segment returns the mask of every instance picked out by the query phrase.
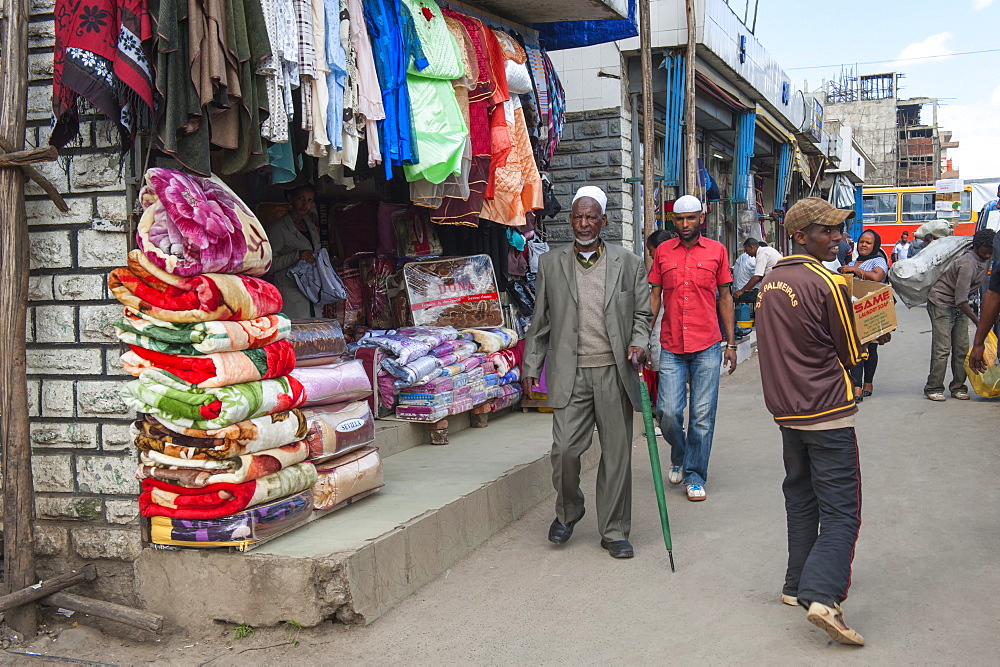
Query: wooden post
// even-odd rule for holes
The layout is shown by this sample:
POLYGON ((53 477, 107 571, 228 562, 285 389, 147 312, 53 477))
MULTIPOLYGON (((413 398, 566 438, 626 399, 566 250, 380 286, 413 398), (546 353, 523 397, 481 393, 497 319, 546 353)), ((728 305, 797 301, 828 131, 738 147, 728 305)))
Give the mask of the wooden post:
POLYGON ((684 194, 689 194, 700 197, 700 191, 698 179, 696 128, 696 53, 697 33, 695 7, 695 0, 686 0, 687 40, 685 59, 686 72, 685 83, 684 133, 685 139, 686 173, 684 194))
MULTIPOLYGON (((643 107, 643 138, 642 142, 643 160, 642 174, 643 192, 643 242, 654 231, 656 214, 654 198, 654 155, 655 147, 653 89, 652 80, 652 64, 650 20, 650 0, 640 0, 640 61, 642 73, 643 107)), ((644 254, 643 248, 636 248, 635 253, 644 254)), ((634 117, 632 122, 639 122, 634 117)))
MULTIPOLYGON (((0 340, 4 341, 0 355, 0 436, 2 440, 4 544, 4 584, 6 593, 18 591, 35 583, 34 538, 33 531, 34 501, 26 381, 25 334, 29 261, 28 233, 24 204, 24 175, 20 168, 0 167, 0 340)), ((0 19, 0 71, 4 72, 4 85, 0 86, 0 137, 17 152, 24 148, 26 112, 28 0, 2 0, 0 19)), ((34 636, 37 628, 36 606, 32 603, 6 611, 5 620, 15 631, 29 637, 34 636)))

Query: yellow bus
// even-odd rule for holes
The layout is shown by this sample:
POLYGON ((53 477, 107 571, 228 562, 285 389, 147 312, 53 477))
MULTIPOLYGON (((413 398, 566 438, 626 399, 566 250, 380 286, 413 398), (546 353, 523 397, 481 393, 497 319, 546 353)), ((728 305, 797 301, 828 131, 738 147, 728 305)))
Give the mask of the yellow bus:
MULTIPOLYGON (((910 187, 888 187, 863 187, 863 228, 872 228, 879 233, 885 253, 890 255, 894 246, 899 240, 903 231, 909 231, 910 241, 914 239, 914 231, 927 221, 937 219, 940 215, 936 210, 934 186, 910 187)), ((972 186, 966 186, 961 194, 959 214, 954 227, 954 235, 972 235, 975 231, 975 221, 978 216, 972 209, 972 186)))

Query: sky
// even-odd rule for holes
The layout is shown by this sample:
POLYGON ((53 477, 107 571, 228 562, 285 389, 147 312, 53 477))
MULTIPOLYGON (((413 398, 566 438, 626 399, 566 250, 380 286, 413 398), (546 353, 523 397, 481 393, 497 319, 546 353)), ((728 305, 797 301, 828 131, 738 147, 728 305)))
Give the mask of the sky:
MULTIPOLYGON (((801 89, 808 80, 808 90, 818 90, 825 79, 838 79, 843 66, 852 67, 858 75, 896 71, 904 74, 899 97, 936 97, 940 100, 939 123, 943 129, 952 130, 961 147, 947 151, 964 179, 1000 178, 1000 51, 970 55, 949 54, 1000 48, 1000 0, 839 0, 835 2, 817 2, 813 0, 759 0, 756 36, 801 89), (936 57, 917 60, 904 59, 928 56, 936 57), (891 61, 874 64, 859 64, 872 61, 891 61)), ((741 17, 744 0, 729 0, 731 6, 741 17)), ((930 122, 930 109, 926 108, 924 120, 930 122)))

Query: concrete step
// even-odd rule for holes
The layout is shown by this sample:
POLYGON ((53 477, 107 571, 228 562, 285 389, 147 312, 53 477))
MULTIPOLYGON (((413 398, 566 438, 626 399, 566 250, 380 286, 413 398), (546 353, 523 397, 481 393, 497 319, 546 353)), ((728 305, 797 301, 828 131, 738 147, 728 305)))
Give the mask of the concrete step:
MULTIPOLYGON (((553 493, 548 453, 551 445, 551 414, 517 412, 491 419, 487 429, 471 429, 452 434, 449 446, 420 445, 399 451, 384 460, 385 486, 380 492, 245 553, 216 550, 144 550, 135 565, 137 593, 147 609, 161 614, 179 629, 204 631, 214 620, 264 627, 291 620, 308 627, 333 618, 345 622, 370 622, 473 551, 480 544, 553 493)), ((406 439, 406 424, 380 431, 380 438, 406 439)), ((585 464, 596 465, 599 447, 592 447, 585 464)))
MULTIPOLYGON (((331 618, 348 623, 369 623, 466 556, 483 542, 553 494, 549 457, 552 415, 516 412, 491 418, 487 429, 470 429, 468 414, 449 419, 450 445, 414 444, 427 441, 427 425, 392 421, 377 421, 377 442, 384 456, 385 487, 377 493, 244 553, 193 549, 167 550, 145 549, 135 563, 136 591, 145 608, 165 616, 175 629, 203 633, 214 621, 268 628, 290 620, 309 628, 331 618)), ((755 335, 741 341, 738 356, 741 363, 751 356, 755 347, 755 335)), ((586 470, 598 464, 600 447, 597 442, 584 457, 583 465, 586 470)), ((635 414, 634 433, 639 444, 643 430, 641 414, 635 414)))

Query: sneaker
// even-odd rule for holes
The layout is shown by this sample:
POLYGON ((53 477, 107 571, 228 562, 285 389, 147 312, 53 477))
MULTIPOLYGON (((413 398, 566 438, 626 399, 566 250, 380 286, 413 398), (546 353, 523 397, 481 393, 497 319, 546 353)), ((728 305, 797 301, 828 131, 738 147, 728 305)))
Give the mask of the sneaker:
POLYGON ((683 471, 682 466, 672 466, 668 473, 668 480, 670 484, 675 485, 679 485, 683 480, 683 471))
POLYGON ((968 392, 964 390, 960 390, 958 391, 952 392, 952 398, 959 400, 970 400, 970 396, 968 392))
POLYGON ((784 604, 791 606, 798 606, 799 604, 797 597, 791 595, 785 594, 781 594, 780 601, 784 604))
POLYGON ((662 437, 663 435, 662 431, 659 425, 654 427, 654 432, 657 437, 662 437))
POLYGON ((846 625, 842 611, 838 605, 831 607, 818 602, 812 602, 807 613, 807 620, 818 627, 826 631, 833 640, 845 644, 863 646, 865 642, 862 636, 846 625))
POLYGON ((703 486, 698 484, 689 484, 687 487, 687 497, 689 501, 696 502, 705 500, 707 496, 703 486))
POLYGON ((943 392, 928 392, 924 395, 930 400, 938 402, 946 401, 946 398, 943 392))

